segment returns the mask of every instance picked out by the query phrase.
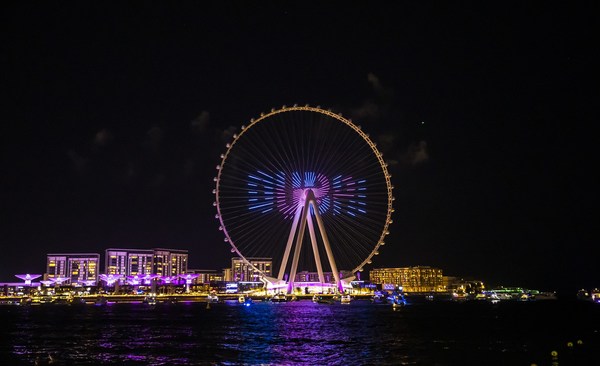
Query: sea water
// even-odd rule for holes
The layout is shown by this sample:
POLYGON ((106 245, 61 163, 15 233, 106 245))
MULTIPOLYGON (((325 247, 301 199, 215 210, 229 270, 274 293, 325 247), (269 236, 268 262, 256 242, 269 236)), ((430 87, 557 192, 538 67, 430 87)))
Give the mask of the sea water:
POLYGON ((61 305, 0 306, 0 365, 32 365, 47 361, 50 354, 55 365, 366 365, 552 365, 593 364, 600 356, 600 304, 582 301, 551 300, 526 302, 509 301, 493 304, 485 301, 453 302, 427 302, 393 309, 391 305, 375 304, 367 300, 355 300, 348 304, 322 304, 305 301, 281 303, 255 302, 247 306, 234 302, 208 304, 204 303, 147 304, 61 305))

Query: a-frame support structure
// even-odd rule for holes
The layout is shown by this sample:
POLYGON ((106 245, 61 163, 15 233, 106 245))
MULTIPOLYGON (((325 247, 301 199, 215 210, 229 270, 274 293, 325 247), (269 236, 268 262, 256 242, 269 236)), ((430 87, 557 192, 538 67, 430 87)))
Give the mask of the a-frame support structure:
POLYGON ((337 287, 338 291, 343 292, 342 284, 340 277, 322 219, 319 212, 319 207, 313 191, 307 188, 304 192, 304 205, 299 205, 296 210, 277 279, 280 283, 283 279, 295 237, 295 244, 290 271, 287 289, 288 294, 292 292, 294 287, 294 280, 297 272, 299 259, 306 226, 308 226, 309 234, 318 274, 319 280, 323 284, 325 281, 317 243, 317 239, 314 225, 311 213, 311 208, 317 223, 318 228, 323 242, 328 259, 337 287))

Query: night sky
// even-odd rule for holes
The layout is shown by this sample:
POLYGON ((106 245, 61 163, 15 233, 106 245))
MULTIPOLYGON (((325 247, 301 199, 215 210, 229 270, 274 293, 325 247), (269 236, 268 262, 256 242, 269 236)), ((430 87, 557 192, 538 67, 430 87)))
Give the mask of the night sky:
POLYGON ((429 265, 442 268, 445 275, 481 279, 492 285, 521 286, 546 290, 573 290, 600 286, 597 258, 598 232, 594 215, 598 206, 597 152, 598 90, 598 6, 593 2, 561 3, 485 2, 434 3, 412 2, 365 2, 361 5, 329 2, 11 2, 1 14, 1 73, 3 120, 1 125, 0 232, 0 281, 13 281, 15 273, 44 273, 46 252, 103 252, 107 247, 165 247, 189 249, 191 268, 220 269, 229 266, 231 253, 214 217, 213 195, 215 168, 237 128, 272 108, 295 104, 320 105, 351 118, 372 136, 389 164, 396 199, 391 234, 372 267, 429 265))

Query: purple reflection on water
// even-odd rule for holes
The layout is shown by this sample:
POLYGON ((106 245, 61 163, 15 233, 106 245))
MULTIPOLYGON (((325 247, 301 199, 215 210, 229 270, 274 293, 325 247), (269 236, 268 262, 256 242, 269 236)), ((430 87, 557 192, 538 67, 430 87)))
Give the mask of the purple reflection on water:
POLYGON ((310 301, 297 301, 285 303, 256 302, 247 308, 236 302, 211 304, 209 309, 205 303, 181 303, 148 307, 141 304, 116 304, 106 307, 57 305, 1 308, 0 314, 1 358, 6 365, 32 365, 36 357, 52 354, 63 364, 84 365, 182 365, 228 364, 243 365, 367 365, 428 364, 462 365, 484 360, 485 365, 530 364, 541 354, 567 334, 581 336, 587 346, 600 345, 600 340, 593 338, 593 325, 598 324, 600 308, 594 303, 570 303, 563 305, 557 301, 542 303, 512 303, 496 305, 479 302, 469 304, 457 303, 429 303, 404 307, 401 311, 393 311, 390 306, 357 300, 348 305, 317 304, 310 301), (469 324, 478 325, 476 333, 469 324), (514 329, 519 329, 519 337, 515 336, 514 329), (528 327, 520 327, 526 322, 528 327))

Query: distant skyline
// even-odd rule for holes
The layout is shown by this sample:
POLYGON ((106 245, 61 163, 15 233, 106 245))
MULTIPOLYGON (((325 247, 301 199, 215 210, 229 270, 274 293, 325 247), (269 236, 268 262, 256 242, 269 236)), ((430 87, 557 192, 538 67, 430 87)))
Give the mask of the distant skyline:
POLYGON ((597 122, 598 86, 593 76, 598 64, 596 3, 554 4, 490 3, 348 4, 342 2, 250 4, 244 2, 155 4, 91 3, 57 4, 12 2, 5 9, 2 28, 2 87, 5 117, 0 132, 3 172, 0 184, 2 258, 0 262, 0 281, 10 281, 18 273, 38 273, 45 265, 46 252, 102 252, 106 247, 169 247, 189 250, 192 268, 221 268, 227 266, 232 255, 214 218, 213 195, 215 167, 235 131, 262 112, 293 103, 319 105, 354 119, 376 141, 390 167, 396 200, 390 237, 371 267, 433 266, 455 276, 473 276, 493 283, 552 290, 600 286, 594 250, 599 238, 592 219, 598 196, 592 170, 597 164, 593 126, 597 122))

